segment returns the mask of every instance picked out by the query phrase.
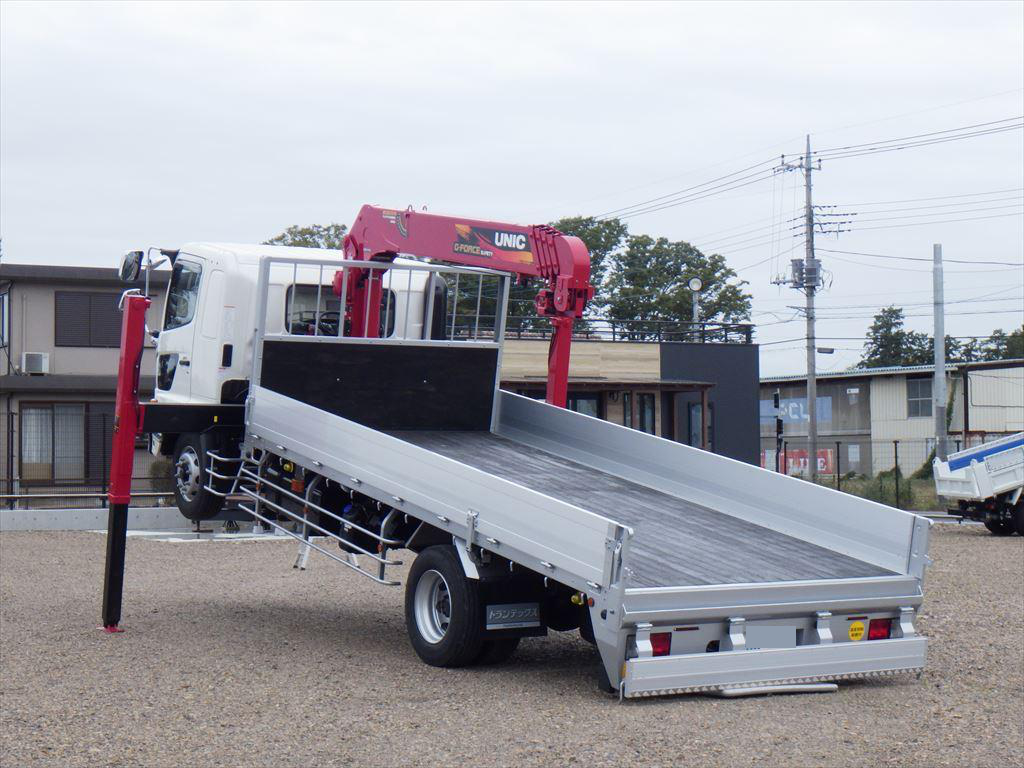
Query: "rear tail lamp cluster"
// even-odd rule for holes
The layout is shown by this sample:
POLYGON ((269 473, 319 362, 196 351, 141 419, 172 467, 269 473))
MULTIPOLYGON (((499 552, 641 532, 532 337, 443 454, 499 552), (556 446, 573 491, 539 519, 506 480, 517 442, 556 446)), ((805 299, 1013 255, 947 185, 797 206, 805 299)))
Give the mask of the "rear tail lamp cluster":
POLYGON ((867 640, 889 639, 891 632, 891 619, 887 618, 876 618, 870 620, 868 630, 867 640))
POLYGON ((653 656, 667 656, 670 652, 672 632, 663 632, 661 633, 651 633, 650 640, 653 651, 653 656))

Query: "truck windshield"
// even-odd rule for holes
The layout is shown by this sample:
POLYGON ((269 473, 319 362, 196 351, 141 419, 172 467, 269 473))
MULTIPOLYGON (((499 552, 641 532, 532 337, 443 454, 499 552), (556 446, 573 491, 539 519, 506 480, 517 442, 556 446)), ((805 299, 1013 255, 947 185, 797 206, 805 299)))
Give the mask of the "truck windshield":
POLYGON ((164 323, 164 330, 174 329, 188 324, 193 319, 196 309, 202 269, 200 265, 179 260, 174 265, 168 291, 164 323))

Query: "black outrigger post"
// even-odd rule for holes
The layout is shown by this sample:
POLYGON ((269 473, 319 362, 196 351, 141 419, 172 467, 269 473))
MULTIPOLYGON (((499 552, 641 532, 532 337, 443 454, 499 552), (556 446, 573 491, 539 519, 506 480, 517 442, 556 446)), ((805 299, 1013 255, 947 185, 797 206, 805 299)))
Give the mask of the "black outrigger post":
POLYGON ((122 324, 108 498, 109 505, 107 543, 103 593, 102 618, 104 631, 111 633, 121 632, 119 625, 121 619, 128 508, 131 498, 131 487, 135 442, 142 419, 141 406, 138 399, 139 380, 145 333, 145 314, 152 301, 142 294, 125 294, 122 300, 122 324))

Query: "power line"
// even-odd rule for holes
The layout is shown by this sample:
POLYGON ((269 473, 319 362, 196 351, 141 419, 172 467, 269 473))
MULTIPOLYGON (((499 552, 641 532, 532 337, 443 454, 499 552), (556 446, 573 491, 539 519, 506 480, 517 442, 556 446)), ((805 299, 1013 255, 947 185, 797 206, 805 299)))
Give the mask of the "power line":
MULTIPOLYGON (((989 296, 974 297, 966 299, 960 299, 943 302, 946 304, 951 304, 970 303, 987 298, 990 302, 1007 301, 1024 301, 1024 297, 989 298, 989 296)), ((860 305, 834 305, 827 307, 820 307, 819 311, 832 311, 850 309, 881 309, 890 305, 862 304, 860 305)), ((901 310, 910 307, 919 307, 932 306, 932 302, 917 302, 915 303, 906 303, 898 305, 901 310)))
MULTIPOLYGON (((949 312, 945 314, 948 316, 974 316, 994 314, 1020 314, 1024 317, 1024 309, 1018 309, 999 310, 987 310, 963 312, 949 312)), ((817 317, 818 321, 852 320, 869 319, 874 318, 875 314, 860 314, 858 315, 835 316, 837 315, 817 317)), ((931 313, 923 314, 904 314, 904 318, 923 317, 932 317, 931 313)))
MULTIPOLYGON (((869 222, 899 220, 911 218, 921 218, 935 216, 955 215, 996 210, 1003 210, 1022 207, 1024 203, 1016 203, 1014 204, 968 209, 957 211, 942 211, 934 213, 910 214, 908 215, 885 217, 860 219, 852 220, 851 223, 857 224, 861 222, 869 222)), ((844 214, 857 217, 858 213, 844 214)), ((924 223, 935 223, 933 222, 921 222, 924 223)), ((871 212, 878 213, 886 211, 871 212)))
MULTIPOLYGON (((837 249, 830 249, 820 248, 820 250, 831 253, 837 253, 898 260, 913 261, 932 262, 931 258, 920 257, 900 256, 860 252, 855 252, 837 249)), ((1024 267, 1024 262, 979 261, 952 259, 943 258, 944 263, 955 263, 985 265, 1002 265, 1018 267, 1024 267)))
MULTIPOLYGON (((936 204, 895 208, 887 208, 868 210, 849 210, 833 212, 827 211, 822 211, 818 215, 826 217, 847 216, 858 216, 862 214, 873 215, 881 213, 889 213, 956 208, 961 208, 965 206, 987 204, 995 202, 1005 202, 1013 200, 1024 200, 1024 194, 1005 197, 976 200, 966 200, 954 203, 936 204)), ((926 215, 956 214, 967 211, 950 211, 946 210, 935 214, 919 214, 926 215)), ((816 206, 816 208, 824 207, 833 208, 839 208, 839 206, 816 206)), ((851 209, 854 206, 844 206, 844 208, 851 209)))
POLYGON ((847 159, 895 151, 901 151, 907 149, 937 145, 976 137, 996 134, 1019 130, 1024 127, 1024 122, 1022 124, 984 131, 966 133, 948 137, 890 146, 882 146, 856 151, 821 156, 816 159, 823 160, 847 159))
POLYGON ((708 181, 633 204, 597 214, 596 218, 606 218, 619 213, 651 204, 657 203, 666 199, 692 192, 732 177, 737 176, 748 171, 773 163, 775 159, 769 159, 728 174, 714 178, 708 181))
POLYGON ((947 108, 989 99, 1014 93, 1020 93, 1024 88, 1015 88, 969 99, 952 102, 903 113, 888 116, 883 118, 832 128, 817 132, 817 135, 821 135, 875 124, 905 117, 914 116, 947 108))
POLYGON ((861 227, 854 227, 843 231, 861 231, 918 226, 981 220, 1019 216, 1024 215, 1024 212, 1017 213, 995 214, 987 216, 971 217, 965 218, 949 219, 934 221, 916 222, 901 224, 861 227))
POLYGON ((1024 115, 997 120, 926 133, 881 140, 876 141, 830 148, 816 151, 811 154, 820 155, 840 151, 844 151, 877 145, 919 139, 962 131, 989 127, 1024 119, 1024 115))
POLYGON ((999 194, 1024 191, 1024 187, 995 190, 984 192, 969 193, 919 198, 882 201, 851 203, 841 205, 827 206, 830 207, 848 207, 853 208, 863 206, 895 204, 910 202, 919 202, 935 200, 941 200, 966 197, 975 197, 993 194, 999 194))
MULTIPOLYGON (((874 264, 833 255, 832 259, 866 268, 881 269, 893 271, 899 271, 923 274, 930 273, 931 270, 916 269, 908 267, 899 267, 882 264, 874 264)), ((944 270, 948 274, 978 274, 1012 272, 1022 267, 999 267, 1001 268, 974 270, 944 270)))
MULTIPOLYGON (((615 215, 616 218, 626 219, 639 215, 664 210, 700 200, 762 182, 772 178, 773 174, 769 171, 751 175, 722 184, 675 199, 615 215)), ((611 216, 605 215, 597 218, 611 218, 611 216)))

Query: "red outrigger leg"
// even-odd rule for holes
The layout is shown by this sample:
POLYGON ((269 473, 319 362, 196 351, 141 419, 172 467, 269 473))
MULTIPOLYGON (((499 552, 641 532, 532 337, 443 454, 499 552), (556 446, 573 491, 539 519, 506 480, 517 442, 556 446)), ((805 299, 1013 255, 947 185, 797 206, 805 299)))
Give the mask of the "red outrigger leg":
POLYGON ((123 298, 121 340, 117 384, 108 498, 109 506, 106 556, 103 593, 102 619, 104 632, 113 633, 124 631, 118 627, 121 616, 128 507, 131 499, 131 486, 135 441, 141 421, 141 406, 138 399, 139 380, 145 334, 145 313, 151 303, 149 297, 129 294, 123 298))

